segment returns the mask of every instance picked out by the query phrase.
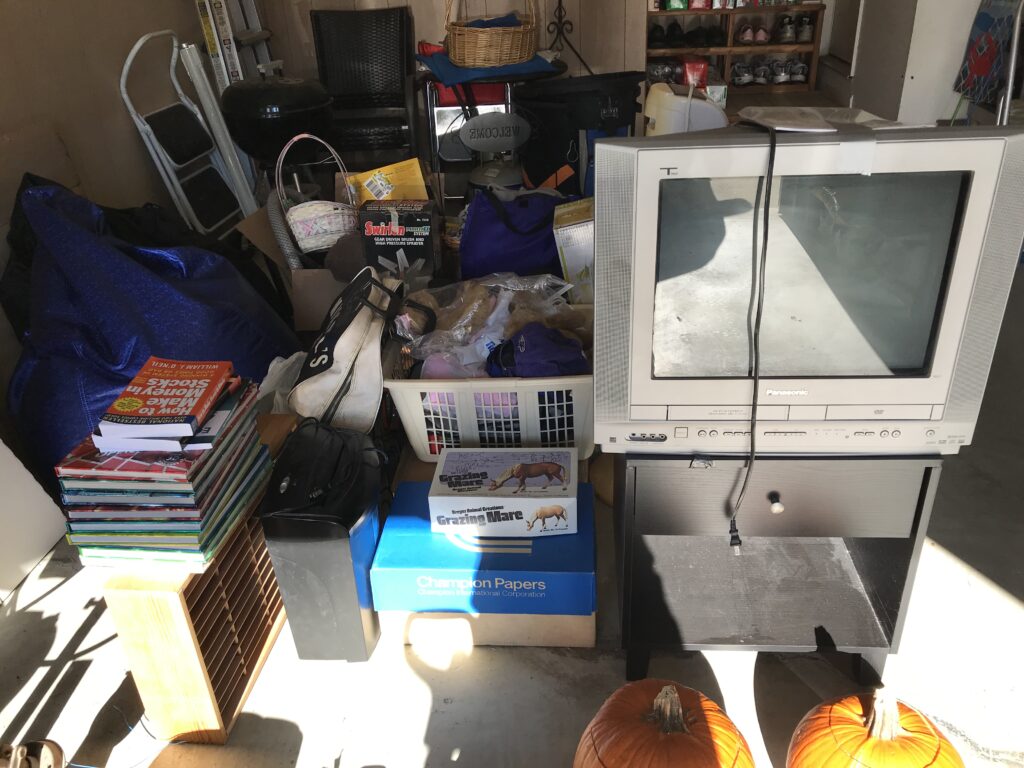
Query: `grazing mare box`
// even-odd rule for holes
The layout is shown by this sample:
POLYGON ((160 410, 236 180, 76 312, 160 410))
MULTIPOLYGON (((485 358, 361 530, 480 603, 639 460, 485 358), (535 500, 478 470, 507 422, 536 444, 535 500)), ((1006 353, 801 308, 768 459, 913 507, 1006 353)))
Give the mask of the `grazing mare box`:
POLYGON ((579 486, 578 535, 554 538, 493 538, 474 535, 457 526, 443 534, 432 533, 428 517, 428 483, 405 482, 399 485, 379 542, 371 571, 371 580, 374 608, 379 611, 454 612, 473 614, 519 614, 571 616, 592 616, 596 610, 595 539, 593 488, 585 483, 579 486))
POLYGON ((455 449, 442 451, 428 495, 431 531, 442 533, 457 530, 466 534, 490 537, 535 537, 577 533, 578 528, 577 515, 577 483, 576 474, 578 455, 576 448, 537 449, 455 449))

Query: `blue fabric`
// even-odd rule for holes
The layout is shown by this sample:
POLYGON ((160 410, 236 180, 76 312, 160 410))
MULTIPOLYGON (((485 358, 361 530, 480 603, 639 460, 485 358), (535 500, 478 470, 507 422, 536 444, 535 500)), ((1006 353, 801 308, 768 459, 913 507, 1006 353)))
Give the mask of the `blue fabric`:
POLYGON ((523 378, 586 375, 591 373, 591 366, 584 353, 579 341, 566 336, 556 329, 549 328, 537 321, 525 325, 520 331, 491 351, 486 362, 487 373, 492 377, 516 377, 523 378))
POLYGON ((526 62, 498 67, 463 68, 454 65, 445 53, 437 53, 429 56, 418 55, 417 59, 430 68, 435 77, 446 86, 450 86, 481 79, 500 79, 515 80, 517 76, 530 75, 536 73, 557 71, 556 67, 538 54, 526 62))
POLYGON ((499 272, 513 272, 519 275, 553 274, 561 277, 563 273, 553 230, 554 208, 570 199, 538 191, 521 193, 512 201, 501 201, 489 190, 482 190, 475 195, 469 206, 460 243, 461 276, 465 280, 499 272))
POLYGON ((103 412, 151 355, 184 360, 231 360, 240 375, 262 381, 273 357, 290 355, 298 349, 297 338, 269 306, 222 256, 194 247, 153 249, 130 246, 107 233, 103 212, 91 202, 55 185, 27 189, 21 197, 23 210, 38 240, 32 270, 31 325, 8 392, 8 405, 23 440, 40 469, 50 468, 94 428, 103 412))
POLYGON ((503 16, 483 19, 477 19, 466 22, 465 26, 475 28, 491 28, 514 27, 522 25, 515 11, 503 16))

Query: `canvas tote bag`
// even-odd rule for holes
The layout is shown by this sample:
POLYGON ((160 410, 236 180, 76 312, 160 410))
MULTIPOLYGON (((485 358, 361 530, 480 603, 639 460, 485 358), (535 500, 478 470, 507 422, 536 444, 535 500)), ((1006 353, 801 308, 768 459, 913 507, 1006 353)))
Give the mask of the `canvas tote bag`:
POLYGON ((383 394, 383 376, 381 358, 381 346, 384 330, 402 306, 405 286, 400 280, 380 277, 371 266, 359 272, 334 303, 325 320, 320 333, 307 356, 297 380, 289 395, 289 406, 301 416, 313 418, 335 427, 368 432, 374 424, 383 394))

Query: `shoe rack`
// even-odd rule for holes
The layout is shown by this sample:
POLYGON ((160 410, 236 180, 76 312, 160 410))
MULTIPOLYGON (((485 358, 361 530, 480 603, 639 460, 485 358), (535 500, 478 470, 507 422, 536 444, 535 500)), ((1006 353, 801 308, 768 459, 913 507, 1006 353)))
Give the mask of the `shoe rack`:
POLYGON ((709 57, 733 93, 787 93, 814 90, 816 84, 822 26, 825 7, 824 3, 791 3, 787 4, 749 6, 740 8, 647 11, 647 36, 652 23, 658 20, 667 28, 675 16, 685 31, 688 26, 686 17, 700 17, 696 23, 706 27, 713 25, 713 19, 724 30, 726 46, 697 47, 647 48, 647 60, 677 57, 686 54, 709 57), (808 66, 807 82, 759 85, 755 84, 736 86, 731 83, 731 70, 734 59, 748 59, 759 55, 783 58, 797 54, 808 66), (771 35, 775 35, 778 17, 789 13, 796 21, 800 15, 810 15, 814 24, 814 41, 807 43, 791 43, 739 44, 737 38, 740 30, 747 22, 756 27, 763 23, 771 35))

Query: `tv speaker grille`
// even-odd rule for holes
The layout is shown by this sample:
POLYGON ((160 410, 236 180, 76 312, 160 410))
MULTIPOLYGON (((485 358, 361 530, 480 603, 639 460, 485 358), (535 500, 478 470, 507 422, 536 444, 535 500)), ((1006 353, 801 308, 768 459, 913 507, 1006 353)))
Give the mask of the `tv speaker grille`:
POLYGON ((1004 164, 997 187, 967 318, 962 334, 957 362, 952 378, 944 416, 945 421, 975 423, 978 417, 1004 312, 1016 266, 1020 257, 1024 216, 1024 135, 1007 136, 1004 164))
POLYGON ((594 351, 595 422, 625 421, 628 417, 630 360, 629 355, 632 320, 631 299, 635 181, 637 156, 636 151, 598 145, 595 161, 596 182, 595 241, 595 333, 594 351))

